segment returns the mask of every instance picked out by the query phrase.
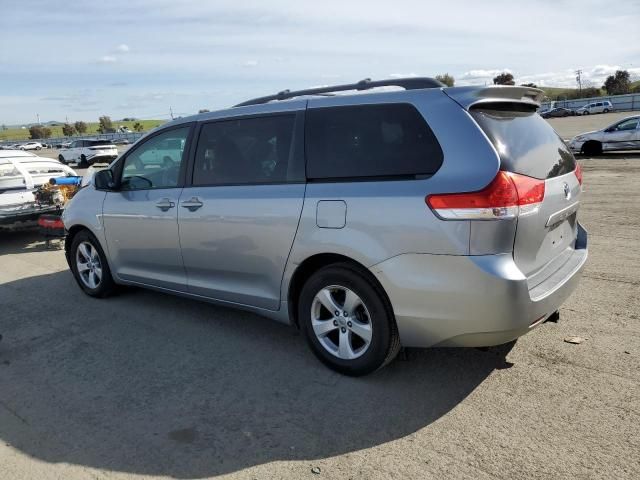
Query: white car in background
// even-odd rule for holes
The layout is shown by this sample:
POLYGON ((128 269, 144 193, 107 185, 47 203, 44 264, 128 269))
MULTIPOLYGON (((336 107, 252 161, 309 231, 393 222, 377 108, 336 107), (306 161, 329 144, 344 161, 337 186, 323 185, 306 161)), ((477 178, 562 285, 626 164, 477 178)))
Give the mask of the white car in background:
POLYGON ((51 178, 77 175, 73 170, 54 159, 39 157, 31 153, 17 150, 9 151, 2 150, 0 154, 0 230, 21 228, 35 226, 38 218, 42 214, 56 211, 58 207, 47 205, 37 205, 35 198, 37 188, 49 182, 51 178))
POLYGON ((73 163, 78 163, 80 167, 85 168, 95 163, 100 162, 109 163, 118 156, 117 146, 111 140, 86 139, 73 141, 69 147, 61 150, 58 156, 58 160, 64 164, 73 163))
POLYGON ((19 146, 20 151, 21 150, 41 150, 43 147, 41 143, 37 142, 29 142, 19 146))
POLYGON ((606 113, 610 112, 614 110, 612 103, 609 101, 599 101, 590 103, 576 110, 576 114, 581 115, 585 115, 597 113, 606 113))
POLYGON ((588 155, 598 155, 605 151, 626 150, 633 150, 640 149, 640 115, 628 117, 600 130, 583 133, 573 138, 569 143, 569 147, 573 152, 588 155))

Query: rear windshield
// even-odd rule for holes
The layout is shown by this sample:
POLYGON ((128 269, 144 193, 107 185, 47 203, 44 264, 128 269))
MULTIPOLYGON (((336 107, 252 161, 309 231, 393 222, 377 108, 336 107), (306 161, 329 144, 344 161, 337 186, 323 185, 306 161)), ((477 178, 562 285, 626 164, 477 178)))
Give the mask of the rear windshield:
POLYGON ((548 123, 535 112, 505 111, 490 109, 475 109, 470 112, 474 118, 492 142, 501 157, 501 169, 520 174, 540 179, 546 179, 560 176, 573 171, 576 165, 575 158, 563 141, 548 123))
POLYGON ((109 145, 109 146, 113 145, 112 141, 106 140, 91 140, 93 141, 89 141, 90 146, 98 146, 109 145))

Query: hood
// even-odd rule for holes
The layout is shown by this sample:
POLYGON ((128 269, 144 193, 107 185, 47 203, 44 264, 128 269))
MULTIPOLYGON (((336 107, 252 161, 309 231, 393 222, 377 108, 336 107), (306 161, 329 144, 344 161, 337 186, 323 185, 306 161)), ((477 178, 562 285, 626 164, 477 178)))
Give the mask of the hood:
POLYGON ((572 138, 575 138, 582 137, 594 134, 603 132, 604 129, 600 130, 599 130, 584 132, 579 134, 572 138))

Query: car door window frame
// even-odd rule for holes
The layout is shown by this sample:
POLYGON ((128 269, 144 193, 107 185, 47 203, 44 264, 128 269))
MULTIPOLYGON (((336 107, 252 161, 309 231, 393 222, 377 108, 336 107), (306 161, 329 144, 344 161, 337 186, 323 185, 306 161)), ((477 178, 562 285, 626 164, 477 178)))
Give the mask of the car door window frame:
POLYGON ((632 131, 638 129, 638 128, 640 124, 640 119, 626 119, 616 124, 613 131, 616 132, 623 132, 632 131), (636 123, 635 127, 633 128, 628 128, 622 129, 619 127, 623 124, 631 121, 635 121, 636 123))
POLYGON ((185 185, 185 179, 188 166, 190 163, 195 122, 189 122, 162 129, 149 135, 141 142, 136 144, 119 159, 114 165, 112 169, 113 178, 117 180, 117 184, 121 187, 124 165, 128 156, 158 136, 174 130, 189 128, 185 141, 185 145, 179 171, 177 185, 169 187, 163 187, 137 188, 133 190, 121 190, 119 187, 118 191, 134 191, 157 190, 164 188, 183 188, 185 185))
POLYGON ((191 153, 188 168, 186 175, 185 187, 207 188, 234 186, 300 184, 306 182, 305 166, 304 143, 305 110, 296 110, 258 113, 206 120, 197 123, 192 137, 190 149, 191 153), (201 136, 204 126, 216 123, 281 116, 294 115, 294 123, 291 142, 293 149, 290 160, 293 164, 295 178, 291 180, 258 182, 203 184, 194 185, 193 180, 195 169, 197 146, 201 136))

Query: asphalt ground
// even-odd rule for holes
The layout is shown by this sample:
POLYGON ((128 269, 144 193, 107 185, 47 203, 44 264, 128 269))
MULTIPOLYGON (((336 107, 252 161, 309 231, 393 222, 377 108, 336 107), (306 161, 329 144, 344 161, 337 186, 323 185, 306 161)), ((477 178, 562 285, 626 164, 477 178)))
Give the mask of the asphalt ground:
MULTIPOLYGON (((519 479, 640 479, 640 191, 640 152, 583 159, 585 193, 579 219, 589 232, 590 257, 579 288, 562 307, 558 323, 547 322, 513 344, 489 349, 444 349, 410 350, 384 369, 365 378, 353 379, 333 373, 316 361, 295 329, 250 314, 139 289, 129 289, 108 300, 89 299, 75 284, 59 246, 47 250, 36 233, 0 233, 0 390, 0 480, 29 479, 245 478, 406 479, 410 478, 519 479), (570 335, 584 339, 579 345, 564 342, 570 335)), ((607 115, 553 120, 561 136, 599 118, 598 128, 611 123, 607 115)))

